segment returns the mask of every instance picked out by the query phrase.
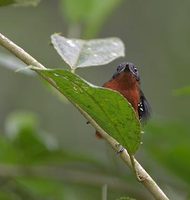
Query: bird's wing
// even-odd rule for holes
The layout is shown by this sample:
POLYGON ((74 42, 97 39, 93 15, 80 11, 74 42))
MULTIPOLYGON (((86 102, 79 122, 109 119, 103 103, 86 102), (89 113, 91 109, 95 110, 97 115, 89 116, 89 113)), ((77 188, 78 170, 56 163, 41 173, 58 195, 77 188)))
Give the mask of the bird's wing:
POLYGON ((146 122, 150 117, 151 113, 151 109, 150 105, 147 100, 142 91, 140 91, 140 101, 138 105, 138 110, 139 118, 142 122, 146 122))

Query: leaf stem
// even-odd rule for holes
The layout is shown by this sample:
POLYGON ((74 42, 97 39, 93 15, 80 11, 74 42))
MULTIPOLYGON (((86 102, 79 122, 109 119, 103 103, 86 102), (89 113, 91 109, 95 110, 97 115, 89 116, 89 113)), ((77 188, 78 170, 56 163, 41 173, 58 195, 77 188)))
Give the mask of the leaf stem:
POLYGON ((72 68, 71 71, 74 75, 75 73, 75 68, 72 68))
MULTIPOLYGON (((123 150, 125 151, 123 151, 119 154, 122 160, 133 170, 133 166, 134 165, 139 178, 140 178, 141 182, 154 197, 157 200, 169 200, 167 196, 165 194, 151 177, 145 170, 138 162, 137 160, 133 159, 133 164, 131 163, 131 159, 126 149, 123 150)), ((7 38, 2 34, 0 32, 0 45, 7 49, 26 64, 28 65, 32 65, 42 69, 46 69, 43 65, 36 60, 21 48, 7 38)), ((97 131, 101 133, 102 137, 110 144, 113 149, 117 152, 119 151, 118 146, 118 142, 102 129, 101 128, 92 118, 77 105, 72 102, 75 105, 81 113, 91 124, 97 131)), ((44 77, 42 78, 44 78, 52 85, 58 90, 59 90, 56 85, 53 81, 52 79, 48 79, 44 77)), ((42 76, 39 72, 38 74, 42 76)))

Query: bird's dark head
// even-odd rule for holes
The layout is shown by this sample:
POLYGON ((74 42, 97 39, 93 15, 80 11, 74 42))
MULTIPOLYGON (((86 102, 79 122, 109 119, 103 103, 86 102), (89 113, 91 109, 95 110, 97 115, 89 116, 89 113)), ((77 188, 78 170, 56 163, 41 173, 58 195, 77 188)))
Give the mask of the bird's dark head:
POLYGON ((114 79, 115 78, 120 75, 124 73, 132 75, 133 78, 137 80, 135 81, 140 81, 140 76, 137 68, 133 63, 125 62, 126 63, 121 63, 117 68, 117 70, 114 74, 112 78, 114 79))

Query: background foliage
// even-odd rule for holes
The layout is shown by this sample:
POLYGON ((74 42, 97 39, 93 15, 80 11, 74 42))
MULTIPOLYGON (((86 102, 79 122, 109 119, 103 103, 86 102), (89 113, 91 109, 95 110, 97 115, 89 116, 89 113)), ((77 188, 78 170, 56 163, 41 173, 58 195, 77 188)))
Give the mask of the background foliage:
MULTIPOLYGON (((108 0, 101 1, 73 0, 51 1, 41 1, 37 7, 29 7, 7 6, 0 7, 0 17, 1 31, 43 63, 47 67, 63 67, 64 63, 49 44, 51 34, 55 32, 61 32, 66 35, 85 38, 118 36, 126 43, 126 58, 115 61, 110 65, 81 69, 76 72, 93 84, 101 85, 111 77, 116 65, 124 60, 133 62, 138 66, 141 76, 143 89, 152 106, 153 112, 152 120, 147 124, 143 138, 143 144, 137 154, 137 158, 161 186, 172 200, 189 199, 190 175, 189 177, 190 160, 188 154, 190 150, 189 143, 190 139, 188 122, 190 118, 189 109, 189 44, 189 9, 190 4, 188 0, 182 2, 176 1, 130 1, 108 0)), ((118 199, 122 196, 129 196, 139 199, 152 199, 142 186, 137 183, 131 172, 127 170, 123 164, 102 141, 98 141, 94 135, 94 130, 88 125, 83 117, 64 99, 57 100, 41 83, 36 76, 28 76, 10 71, 3 67, 11 64, 5 63, 4 54, 8 53, 1 48, 0 63, 1 61, 0 76, 0 129, 1 133, 0 142, 0 173, 1 179, 0 184, 0 199, 97 199, 101 199, 102 188, 106 183, 108 187, 108 199, 118 199)), ((0 1, 0 5, 14 3, 22 3, 22 1, 5 1, 0 1)))

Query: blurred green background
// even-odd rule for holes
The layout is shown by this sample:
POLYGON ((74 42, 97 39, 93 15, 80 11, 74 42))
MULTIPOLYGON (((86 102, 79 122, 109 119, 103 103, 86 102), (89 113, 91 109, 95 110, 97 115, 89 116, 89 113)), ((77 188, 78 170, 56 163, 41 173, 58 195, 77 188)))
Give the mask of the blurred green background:
MULTIPOLYGON (((101 38, 113 36, 121 38, 126 46, 126 57, 115 61, 108 65, 81 69, 77 69, 78 74, 93 84, 101 85, 111 77, 117 65, 123 61, 133 62, 137 65, 141 75, 142 88, 152 107, 152 120, 146 125, 142 145, 137 154, 137 158, 171 199, 178 200, 189 199, 190 183, 190 130, 189 126, 190 114, 189 110, 190 95, 175 95, 175 89, 190 85, 189 75, 190 71, 190 27, 189 23, 190 15, 190 1, 186 0, 182 1, 173 0, 159 1, 90 0, 42 0, 37 7, 26 7, 8 6, 0 7, 0 31, 28 52, 47 67, 52 68, 62 68, 64 63, 50 44, 50 35, 56 32, 62 32, 64 36, 87 38, 101 38)), ((143 186, 136 181, 134 176, 106 144, 95 137, 94 130, 71 104, 64 99, 58 98, 37 76, 27 76, 21 73, 16 73, 0 64, 0 130, 1 134, 0 149, 0 199, 53 199, 74 200, 87 199, 91 200, 102 199, 102 188, 107 187, 108 199, 114 200, 122 196, 129 196, 141 200, 153 199, 143 186)), ((10 55, 7 51, 0 47, 0 52, 10 55)))

